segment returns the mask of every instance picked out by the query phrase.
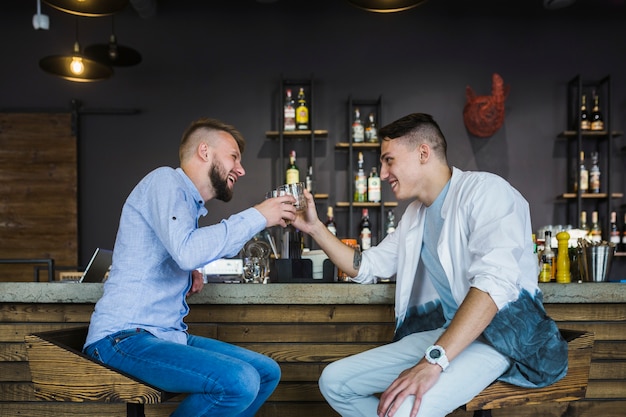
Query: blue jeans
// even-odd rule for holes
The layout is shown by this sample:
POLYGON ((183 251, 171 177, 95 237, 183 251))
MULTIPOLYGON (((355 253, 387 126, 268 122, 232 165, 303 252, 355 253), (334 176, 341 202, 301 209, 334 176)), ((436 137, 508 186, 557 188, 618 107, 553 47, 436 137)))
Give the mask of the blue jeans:
POLYGON ((281 372, 277 363, 267 356, 230 344, 212 339, 189 335, 186 345, 161 340, 141 328, 117 332, 86 347, 85 353, 98 360, 163 390, 168 392, 188 394, 171 416, 182 417, 209 416, 213 417, 230 416, 253 416, 272 393, 278 384, 281 372))

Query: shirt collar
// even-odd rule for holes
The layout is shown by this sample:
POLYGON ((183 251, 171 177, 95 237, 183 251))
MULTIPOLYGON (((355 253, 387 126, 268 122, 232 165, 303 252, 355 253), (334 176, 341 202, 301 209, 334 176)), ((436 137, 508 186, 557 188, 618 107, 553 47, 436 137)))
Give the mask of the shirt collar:
POLYGON ((198 209, 200 216, 204 216, 209 213, 205 206, 205 202, 199 192, 195 185, 182 169, 179 166, 176 170, 181 177, 185 183, 189 192, 191 193, 194 200, 198 209))

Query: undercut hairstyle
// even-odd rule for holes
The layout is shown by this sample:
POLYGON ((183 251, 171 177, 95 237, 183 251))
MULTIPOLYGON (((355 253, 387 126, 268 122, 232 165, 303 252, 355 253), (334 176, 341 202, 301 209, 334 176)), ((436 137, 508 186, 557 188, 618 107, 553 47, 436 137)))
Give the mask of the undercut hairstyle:
POLYGON ((397 138, 402 138, 406 145, 414 149, 422 143, 428 144, 435 155, 436 155, 443 161, 447 161, 447 142, 439 126, 431 115, 423 113, 414 113, 403 117, 383 127, 379 131, 379 136, 384 140, 393 140, 397 138))
MULTIPOLYGON (((191 156, 195 151, 198 145, 204 137, 201 133, 205 132, 209 133, 215 131, 223 131, 233 136, 238 146, 240 153, 243 154, 245 147, 245 140, 243 136, 234 126, 224 123, 219 120, 210 118, 201 118, 191 123, 183 133, 179 149, 179 158, 181 162, 191 156)), ((208 142, 208 145, 212 147, 212 143, 208 142)))

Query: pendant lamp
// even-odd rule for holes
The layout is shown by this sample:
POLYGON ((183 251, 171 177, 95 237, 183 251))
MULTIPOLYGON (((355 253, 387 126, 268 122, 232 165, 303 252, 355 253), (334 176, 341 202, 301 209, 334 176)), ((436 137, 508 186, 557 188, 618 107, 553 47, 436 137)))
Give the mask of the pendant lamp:
POLYGON ((78 23, 77 21, 76 36, 76 40, 74 44, 72 55, 55 55, 42 58, 39 62, 40 67, 46 72, 74 82, 90 82, 102 80, 109 78, 113 73, 112 68, 102 63, 84 56, 81 52, 78 40, 78 23))
POLYGON ((128 4, 130 0, 44 0, 44 2, 52 7, 67 13, 81 16, 94 17, 109 15, 116 13, 124 9, 128 4))
POLYGON ((348 0, 348 2, 357 7, 368 11, 380 13, 387 13, 403 11, 416 7, 426 2, 428 0, 348 0))
POLYGON ((112 31, 108 44, 98 44, 87 46, 84 52, 86 57, 94 60, 109 66, 127 67, 139 64, 142 59, 141 53, 129 47, 123 46, 118 44, 114 29, 114 22, 112 16, 112 31))

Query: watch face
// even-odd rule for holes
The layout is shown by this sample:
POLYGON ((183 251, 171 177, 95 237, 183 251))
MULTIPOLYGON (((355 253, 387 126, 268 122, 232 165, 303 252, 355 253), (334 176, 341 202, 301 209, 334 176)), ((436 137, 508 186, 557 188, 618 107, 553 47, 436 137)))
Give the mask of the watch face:
POLYGON ((441 355, 441 351, 438 349, 434 349, 430 351, 430 355, 429 356, 434 359, 438 359, 441 355))

